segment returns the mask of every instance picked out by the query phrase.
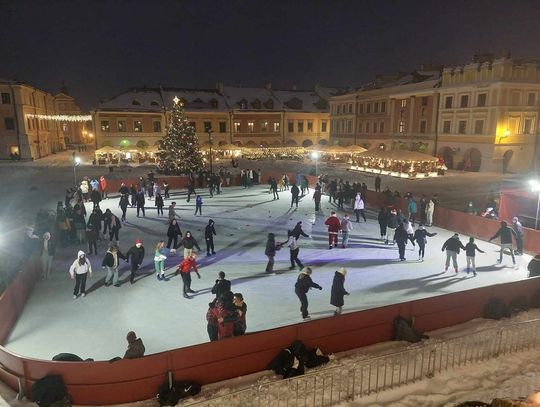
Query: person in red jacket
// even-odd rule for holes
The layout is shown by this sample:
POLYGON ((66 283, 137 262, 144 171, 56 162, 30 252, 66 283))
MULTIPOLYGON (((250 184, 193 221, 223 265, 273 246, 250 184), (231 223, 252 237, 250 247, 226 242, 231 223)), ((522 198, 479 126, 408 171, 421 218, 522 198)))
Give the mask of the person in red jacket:
POLYGON ((332 249, 333 247, 338 245, 338 234, 341 228, 341 223, 339 219, 334 211, 332 211, 331 216, 324 222, 328 227, 329 249, 332 249))
POLYGON ((107 181, 103 175, 100 177, 99 184, 99 185, 103 199, 108 198, 107 189, 107 181))
POLYGON ((210 309, 212 313, 218 322, 218 339, 222 339, 234 336, 234 324, 239 317, 237 310, 233 302, 233 294, 231 291, 224 293, 220 299, 216 301, 216 306, 210 309))
POLYGON ((178 267, 177 274, 179 271, 183 281, 183 294, 184 298, 191 298, 187 293, 193 293, 197 292, 191 289, 191 272, 194 271, 200 280, 201 277, 198 271, 196 260, 196 256, 193 252, 192 254, 182 260, 178 267))

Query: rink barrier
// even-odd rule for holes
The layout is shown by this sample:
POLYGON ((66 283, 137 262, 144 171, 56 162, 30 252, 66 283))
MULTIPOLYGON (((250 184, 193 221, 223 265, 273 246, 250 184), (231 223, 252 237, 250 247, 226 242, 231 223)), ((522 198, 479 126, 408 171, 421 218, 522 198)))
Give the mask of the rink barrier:
MULTIPOLYGON (((75 404, 104 405, 131 402, 153 398, 159 385, 166 380, 167 372, 172 372, 176 380, 192 380, 204 385, 265 370, 268 363, 282 349, 288 346, 295 340, 301 340, 309 347, 319 347, 326 353, 340 352, 391 340, 392 321, 397 314, 413 317, 417 328, 423 331, 429 331, 462 323, 482 316, 484 306, 491 297, 498 297, 508 301, 517 296, 531 297, 540 287, 540 277, 526 280, 491 286, 344 314, 338 317, 324 318, 254 333, 239 337, 167 351, 132 360, 122 360, 114 363, 104 362, 56 362, 29 358, 15 354, 0 346, 0 379, 15 390, 21 382, 22 391, 27 394, 35 381, 48 374, 60 374, 64 379, 75 404)), ((8 288, 10 298, 19 298, 16 307, 6 308, 4 296, 0 297, 0 321, 3 325, 15 321, 14 317, 6 318, 6 309, 14 311, 25 304, 18 295, 29 294, 23 283, 28 282, 33 271, 29 269, 19 275, 21 283, 17 282, 8 288)))
MULTIPOLYGON (((377 356, 366 355, 360 360, 354 362, 340 361, 337 365, 309 370, 304 375, 277 381, 255 384, 240 390, 198 401, 191 399, 179 404, 184 407, 246 407, 255 406, 259 407, 330 406, 346 402, 351 402, 378 393, 439 375, 450 370, 491 360, 501 356, 540 348, 540 318, 523 322, 509 323, 505 326, 486 328, 464 335, 447 339, 435 339, 410 345, 403 349, 377 356)), ((508 394, 493 394, 489 401, 495 397, 508 397, 508 394)), ((516 394, 516 397, 528 394, 516 394)))

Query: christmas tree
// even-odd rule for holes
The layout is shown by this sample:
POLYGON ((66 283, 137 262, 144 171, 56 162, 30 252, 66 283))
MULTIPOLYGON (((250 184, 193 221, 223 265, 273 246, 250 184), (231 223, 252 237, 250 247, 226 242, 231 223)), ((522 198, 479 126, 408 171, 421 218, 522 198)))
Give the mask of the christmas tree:
POLYGON ((175 96, 171 117, 165 135, 159 143, 159 149, 157 153, 157 165, 159 173, 175 175, 185 175, 203 170, 203 160, 194 128, 190 125, 185 115, 182 102, 175 96))

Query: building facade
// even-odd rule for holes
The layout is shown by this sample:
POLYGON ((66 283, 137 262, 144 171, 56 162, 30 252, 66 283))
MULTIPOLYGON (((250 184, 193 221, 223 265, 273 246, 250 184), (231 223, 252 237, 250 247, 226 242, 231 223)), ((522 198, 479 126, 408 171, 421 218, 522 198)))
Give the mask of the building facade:
POLYGON ((515 60, 508 57, 495 58, 491 55, 475 56, 472 63, 463 66, 440 69, 440 71, 423 69, 406 75, 400 74, 393 77, 379 77, 375 81, 347 94, 330 98, 331 126, 331 142, 345 145, 356 144, 371 149, 405 149, 424 152, 443 158, 449 168, 471 171, 522 172, 538 167, 538 121, 540 105, 540 60, 515 60))
POLYGON ((224 86, 221 82, 213 89, 163 88, 133 88, 100 104, 93 114, 93 122, 96 134, 96 147, 110 146, 117 147, 134 147, 148 145, 156 145, 165 133, 174 98, 178 97, 183 102, 187 118, 191 122, 202 145, 209 143, 208 129, 211 129, 212 145, 235 144, 245 146, 309 145, 319 143, 323 144, 328 143, 330 134, 328 104, 328 95, 339 90, 318 88, 312 91, 288 90, 273 90, 270 83, 260 88, 224 86))

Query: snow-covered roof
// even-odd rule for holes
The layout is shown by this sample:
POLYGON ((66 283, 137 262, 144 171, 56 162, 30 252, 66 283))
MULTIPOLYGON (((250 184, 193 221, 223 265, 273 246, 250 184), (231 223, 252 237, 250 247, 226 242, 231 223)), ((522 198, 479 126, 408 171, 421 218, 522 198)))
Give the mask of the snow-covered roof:
POLYGON ((277 99, 281 102, 284 110, 314 112, 323 112, 328 111, 328 102, 314 91, 296 90, 273 90, 272 92, 277 99))
POLYGON ((161 112, 163 109, 163 103, 159 88, 136 88, 134 87, 125 92, 111 98, 100 103, 97 108, 99 110, 107 110, 138 111, 161 112))
POLYGON ((272 91, 266 88, 224 86, 223 91, 228 107, 232 110, 275 110, 279 111, 285 108, 279 100, 273 95, 272 91))
POLYGON ((184 101, 186 110, 213 111, 228 111, 227 105, 223 96, 219 93, 217 89, 201 89, 179 88, 169 87, 171 88, 163 88, 162 95, 167 109, 171 109, 173 104, 173 99, 176 97, 184 101))

